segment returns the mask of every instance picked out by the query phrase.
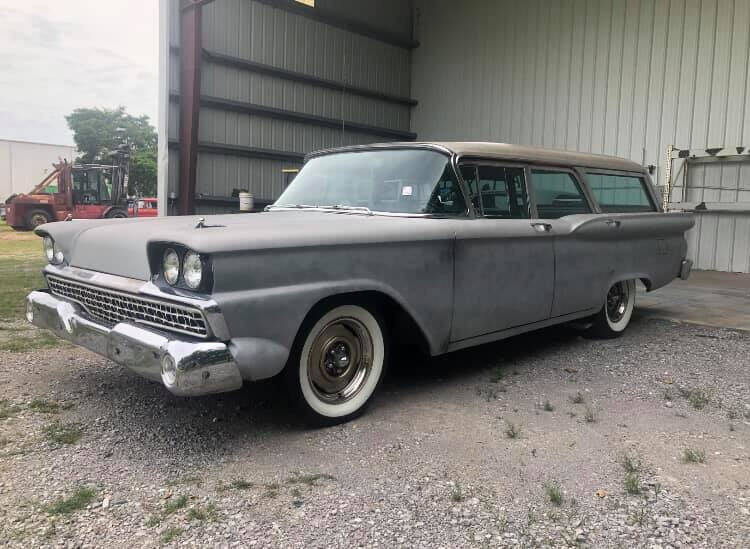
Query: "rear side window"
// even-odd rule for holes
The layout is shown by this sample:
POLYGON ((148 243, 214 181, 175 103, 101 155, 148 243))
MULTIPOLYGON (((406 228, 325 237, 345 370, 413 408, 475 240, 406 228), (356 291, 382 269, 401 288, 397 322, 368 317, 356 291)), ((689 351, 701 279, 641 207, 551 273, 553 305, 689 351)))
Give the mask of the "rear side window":
POLYGON ((642 177, 606 174, 587 173, 587 181, 592 192, 603 213, 619 213, 657 211, 645 187, 645 182, 642 177))
POLYGON ((532 170, 532 181, 538 216, 543 219, 554 219, 569 215, 591 213, 590 208, 582 191, 574 177, 569 172, 546 170, 532 170))

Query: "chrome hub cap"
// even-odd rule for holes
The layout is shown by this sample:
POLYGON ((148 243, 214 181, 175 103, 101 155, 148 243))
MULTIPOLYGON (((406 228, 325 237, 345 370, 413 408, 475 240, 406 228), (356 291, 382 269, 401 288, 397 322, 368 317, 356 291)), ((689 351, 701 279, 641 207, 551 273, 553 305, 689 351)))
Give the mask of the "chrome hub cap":
POLYGON ((355 396, 363 386, 371 371, 373 352, 373 342, 370 333, 362 323, 352 318, 343 318, 335 320, 324 327, 312 343, 308 357, 307 372, 312 388, 320 399, 329 403, 339 404, 348 400, 355 396))
POLYGON ((630 290, 626 282, 618 282, 609 289, 606 301, 606 308, 607 316, 611 322, 616 323, 620 321, 624 316, 626 312, 629 299, 630 290))

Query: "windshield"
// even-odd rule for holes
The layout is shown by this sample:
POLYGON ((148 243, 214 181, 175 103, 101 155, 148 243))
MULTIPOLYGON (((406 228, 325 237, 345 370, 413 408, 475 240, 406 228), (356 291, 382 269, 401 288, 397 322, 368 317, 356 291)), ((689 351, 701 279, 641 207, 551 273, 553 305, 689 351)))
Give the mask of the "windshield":
POLYGON ((463 215, 466 211, 466 204, 448 157, 436 152, 425 150, 380 150, 336 153, 314 158, 307 162, 295 179, 275 203, 273 207, 317 207, 395 213, 422 214, 463 215))

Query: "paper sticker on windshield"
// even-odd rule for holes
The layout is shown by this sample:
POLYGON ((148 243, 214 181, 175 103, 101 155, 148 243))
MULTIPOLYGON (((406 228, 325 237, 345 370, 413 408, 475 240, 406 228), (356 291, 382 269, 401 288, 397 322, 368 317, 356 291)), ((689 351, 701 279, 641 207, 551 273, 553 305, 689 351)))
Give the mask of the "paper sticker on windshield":
POLYGON ((413 192, 413 190, 412 186, 403 186, 402 189, 402 196, 412 196, 413 192))

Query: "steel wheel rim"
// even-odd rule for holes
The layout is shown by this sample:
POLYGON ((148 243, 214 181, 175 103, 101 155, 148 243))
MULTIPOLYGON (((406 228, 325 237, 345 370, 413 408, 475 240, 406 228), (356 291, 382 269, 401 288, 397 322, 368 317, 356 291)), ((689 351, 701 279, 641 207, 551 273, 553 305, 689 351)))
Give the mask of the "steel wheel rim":
POLYGON ((34 214, 31 218, 31 225, 35 228, 43 224, 47 223, 47 219, 44 215, 40 214, 34 214))
POLYGON ((618 282, 611 287, 608 293, 606 301, 606 308, 607 316, 612 323, 617 323, 626 315, 630 294, 630 290, 626 282, 618 282))
POLYGON ((373 354, 373 343, 372 336, 363 323, 353 317, 335 319, 325 326, 316 336, 310 348, 307 363, 307 373, 310 385, 318 398, 327 403, 338 404, 346 402, 356 396, 365 384, 372 370, 373 354))

